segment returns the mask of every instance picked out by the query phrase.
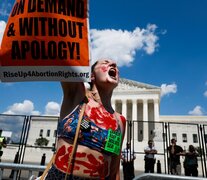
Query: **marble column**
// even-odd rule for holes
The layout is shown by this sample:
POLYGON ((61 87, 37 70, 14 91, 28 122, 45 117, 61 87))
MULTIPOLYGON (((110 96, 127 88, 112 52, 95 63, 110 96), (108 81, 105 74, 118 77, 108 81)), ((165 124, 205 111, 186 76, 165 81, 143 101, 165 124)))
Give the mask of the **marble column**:
POLYGON ((127 120, 127 102, 124 98, 124 100, 122 100, 122 114, 127 120))
POLYGON ((154 99, 154 121, 159 121, 159 100, 158 99, 154 99))
POLYGON ((132 119, 133 121, 137 121, 138 120, 137 113, 137 101, 138 100, 134 99, 132 101, 132 119))
POLYGON ((144 141, 148 141, 149 139, 149 130, 148 115, 148 100, 147 99, 143 99, 143 122, 144 120, 143 125, 143 134, 144 136, 143 137, 144 141))

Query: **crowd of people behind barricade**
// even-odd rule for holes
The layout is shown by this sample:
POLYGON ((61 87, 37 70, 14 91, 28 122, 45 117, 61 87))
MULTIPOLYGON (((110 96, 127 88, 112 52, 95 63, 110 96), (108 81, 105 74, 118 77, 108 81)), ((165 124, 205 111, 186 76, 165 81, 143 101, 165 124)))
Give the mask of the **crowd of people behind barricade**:
POLYGON ((176 175, 181 175, 181 165, 180 156, 183 156, 184 158, 183 166, 184 168, 184 172, 186 176, 192 176, 197 177, 198 175, 198 160, 197 158, 199 155, 194 146, 193 145, 189 145, 188 150, 186 151, 180 146, 176 144, 176 139, 171 139, 171 144, 168 148, 169 156, 169 163, 170 173, 176 175))
MULTIPOLYGON (((176 144, 176 139, 171 139, 171 145, 167 148, 168 154, 168 165, 170 173, 170 174, 175 175, 181 175, 181 168, 183 164, 184 172, 185 176, 190 176, 197 177, 198 175, 198 161, 197 156, 198 158, 199 154, 196 150, 196 149, 193 145, 189 145, 187 151, 185 150, 180 146, 176 144), (181 155, 184 159, 182 164, 180 159, 181 155)), ((124 180, 134 179, 135 175, 134 170, 134 166, 136 166, 136 164, 134 164, 134 160, 137 158, 131 148, 131 144, 127 143, 125 148, 122 152, 121 161, 122 159, 123 172, 124 180)), ((158 164, 161 162, 158 160, 156 161, 156 157, 155 157, 158 152, 153 141, 154 140, 149 140, 147 145, 144 149, 144 173, 154 173, 154 168, 156 163, 157 163, 157 173, 161 173, 161 166, 159 171, 158 164)))

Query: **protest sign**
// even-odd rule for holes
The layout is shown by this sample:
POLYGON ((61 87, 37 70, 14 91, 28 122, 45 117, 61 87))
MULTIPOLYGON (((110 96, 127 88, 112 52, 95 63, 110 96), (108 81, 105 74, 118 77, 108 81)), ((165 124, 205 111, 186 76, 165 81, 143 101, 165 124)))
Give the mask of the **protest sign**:
POLYGON ((7 23, 2 42, 0 52, 0 79, 5 82, 18 81, 90 81, 90 61, 89 44, 88 5, 88 0, 16 0, 7 23))

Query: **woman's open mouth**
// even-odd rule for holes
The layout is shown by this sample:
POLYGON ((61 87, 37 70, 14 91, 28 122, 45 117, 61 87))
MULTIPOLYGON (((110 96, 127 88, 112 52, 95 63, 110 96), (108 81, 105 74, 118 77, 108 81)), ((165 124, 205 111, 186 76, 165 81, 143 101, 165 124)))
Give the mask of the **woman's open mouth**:
POLYGON ((112 69, 109 69, 108 73, 111 78, 115 80, 116 80, 116 73, 117 75, 116 70, 115 68, 110 68, 112 69))

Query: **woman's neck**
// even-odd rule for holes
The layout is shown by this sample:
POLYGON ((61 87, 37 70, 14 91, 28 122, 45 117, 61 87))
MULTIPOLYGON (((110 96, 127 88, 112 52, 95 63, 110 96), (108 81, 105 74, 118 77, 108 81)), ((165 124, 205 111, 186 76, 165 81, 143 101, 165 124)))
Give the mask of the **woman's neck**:
POLYGON ((107 93, 106 91, 98 90, 95 88, 94 88, 89 92, 91 93, 91 97, 98 103, 103 105, 106 110, 111 113, 114 113, 114 111, 111 105, 111 99, 112 93, 107 93))

